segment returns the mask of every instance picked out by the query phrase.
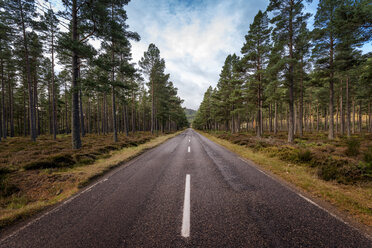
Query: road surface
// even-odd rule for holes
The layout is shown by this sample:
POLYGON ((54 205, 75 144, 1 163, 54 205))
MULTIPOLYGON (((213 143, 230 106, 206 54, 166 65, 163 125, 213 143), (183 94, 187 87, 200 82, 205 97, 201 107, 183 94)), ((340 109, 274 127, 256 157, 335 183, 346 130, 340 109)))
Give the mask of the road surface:
POLYGON ((140 156, 112 172, 78 194, 47 212, 1 237, 0 247, 21 248, 41 247, 228 247, 372 247, 372 242, 368 237, 301 195, 295 192, 230 152, 192 130, 188 130, 140 156))

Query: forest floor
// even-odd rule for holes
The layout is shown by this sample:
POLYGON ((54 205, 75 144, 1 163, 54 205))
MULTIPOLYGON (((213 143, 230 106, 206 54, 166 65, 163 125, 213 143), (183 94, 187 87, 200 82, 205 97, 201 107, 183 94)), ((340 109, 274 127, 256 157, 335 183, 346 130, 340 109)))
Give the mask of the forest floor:
POLYGON ((87 134, 82 140, 83 144, 82 148, 78 150, 71 149, 71 135, 59 135, 56 140, 52 140, 50 136, 40 136, 36 142, 31 142, 29 138, 21 137, 9 138, 0 142, 0 229, 14 222, 28 217, 51 205, 58 203, 74 194, 93 180, 113 168, 164 142, 179 133, 168 134, 156 136, 148 132, 137 132, 128 136, 119 135, 119 142, 113 143, 112 134, 104 135, 87 134))
POLYGON ((372 134, 367 134, 350 138, 339 137, 329 142, 326 133, 306 134, 301 138, 297 138, 294 144, 288 144, 286 133, 272 134, 265 134, 263 138, 258 138, 252 133, 246 133, 232 134, 224 132, 199 132, 204 136, 238 154, 242 157, 259 165, 264 169, 293 185, 301 191, 309 193, 313 198, 330 203, 335 209, 349 220, 366 225, 368 229, 372 229, 372 134))

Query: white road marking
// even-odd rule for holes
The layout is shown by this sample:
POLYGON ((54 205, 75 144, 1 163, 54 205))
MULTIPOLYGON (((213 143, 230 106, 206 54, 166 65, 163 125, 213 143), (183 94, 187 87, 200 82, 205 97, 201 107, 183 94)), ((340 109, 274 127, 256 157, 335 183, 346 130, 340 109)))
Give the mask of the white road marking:
MULTIPOLYGON (((275 178, 261 170, 255 166, 252 167, 254 168, 263 174, 272 179, 283 186, 290 191, 294 193, 306 201, 318 208, 324 211, 330 215, 331 216, 343 223, 349 227, 359 232, 360 232, 360 230, 356 228, 340 217, 332 213, 326 209, 322 207, 313 201, 299 193, 294 190, 286 185, 283 184, 275 178)), ((363 232, 362 233, 367 239, 372 240, 372 237, 369 235, 363 232)), ((239 158, 240 160, 248 164, 249 165, 248 161, 240 157, 239 158)))
POLYGON ((190 151, 190 146, 188 146, 188 151, 190 154, 191 149, 190 151))
POLYGON ((184 201, 183 214, 182 224, 181 235, 186 238, 188 238, 190 235, 190 174, 187 174, 186 176, 185 191, 184 201))
POLYGON ((190 144, 190 140, 189 138, 189 142, 190 144))
POLYGON ((89 187, 66 200, 58 206, 51 210, 32 220, 25 225, 21 227, 20 228, 9 235, 0 240, 0 244, 10 238, 16 235, 21 231, 34 224, 43 218, 53 213, 58 212, 61 208, 75 199, 81 195, 85 193, 90 191, 93 188, 99 184, 104 182, 108 180, 108 178, 106 178, 102 180, 97 182, 89 187))
MULTIPOLYGON (((254 166, 254 168, 263 174, 272 179, 276 181, 276 179, 275 179, 270 175, 266 173, 258 168, 254 166)), ((248 164, 249 166, 249 162, 244 159, 239 157, 240 160, 248 164)))

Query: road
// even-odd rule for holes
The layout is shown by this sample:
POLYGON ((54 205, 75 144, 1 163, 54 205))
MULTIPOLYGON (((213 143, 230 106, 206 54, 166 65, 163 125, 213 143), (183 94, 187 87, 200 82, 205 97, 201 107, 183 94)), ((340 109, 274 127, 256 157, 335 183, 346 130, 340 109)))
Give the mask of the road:
POLYGON ((256 168, 236 155, 190 129, 118 168, 78 194, 56 207, 1 237, 0 247, 23 247, 28 248, 41 247, 229 247, 372 247, 372 242, 360 232, 306 198, 256 168))

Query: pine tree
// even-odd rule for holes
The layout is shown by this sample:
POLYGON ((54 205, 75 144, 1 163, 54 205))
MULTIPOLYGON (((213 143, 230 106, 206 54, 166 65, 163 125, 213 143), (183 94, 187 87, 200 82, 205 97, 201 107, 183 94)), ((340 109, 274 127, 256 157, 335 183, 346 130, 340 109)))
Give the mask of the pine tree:
MULTIPOLYGON (((359 74, 358 70, 359 70, 358 66, 361 62, 361 53, 359 49, 365 42, 370 40, 372 31, 371 21, 372 15, 372 9, 368 1, 361 1, 355 2, 347 0, 343 0, 337 7, 334 12, 334 24, 335 36, 337 40, 335 47, 335 65, 342 77, 346 78, 346 101, 347 123, 346 127, 347 131, 347 137, 351 136, 350 104, 351 92, 351 80, 355 81, 354 86, 357 82, 359 74)), ((353 126, 354 124, 354 117, 353 119, 353 126)))
POLYGON ((311 43, 310 40, 311 36, 309 31, 306 26, 306 22, 302 22, 299 30, 299 34, 295 42, 294 51, 296 58, 298 62, 296 65, 296 77, 299 84, 298 91, 299 89, 299 114, 298 118, 299 124, 298 128, 300 137, 304 136, 303 135, 304 113, 304 100, 305 88, 304 84, 306 79, 306 71, 309 66, 307 61, 309 60, 311 43))
POLYGON ((276 25, 273 30, 274 34, 282 41, 282 45, 286 47, 287 54, 282 58, 287 66, 285 73, 286 80, 286 84, 288 88, 289 94, 288 102, 289 106, 289 119, 288 138, 288 142, 293 143, 294 139, 294 129, 295 125, 294 112, 294 91, 295 87, 294 82, 295 73, 294 68, 297 61, 294 52, 295 41, 300 32, 301 24, 309 18, 309 14, 305 14, 302 12, 304 7, 303 0, 271 0, 267 11, 273 12, 274 16, 270 22, 276 25))
POLYGON ((70 21, 70 32, 65 34, 59 41, 61 46, 65 48, 69 52, 72 59, 72 81, 71 85, 72 101, 72 147, 78 150, 81 146, 80 130, 83 128, 80 124, 79 103, 79 79, 81 60, 83 58, 92 57, 94 49, 86 42, 93 36, 99 37, 99 35, 106 27, 105 25, 109 19, 109 13, 101 1, 89 1, 89 2, 77 0, 65 0, 63 3, 67 10, 61 14, 65 19, 70 21))
POLYGON ((41 21, 43 30, 45 34, 44 38, 49 48, 49 52, 51 53, 51 94, 52 116, 52 132, 54 141, 56 139, 57 129, 57 118, 56 101, 55 68, 55 58, 56 36, 59 31, 58 26, 59 22, 51 6, 49 8, 42 17, 41 21))
POLYGON ((241 50, 242 54, 244 55, 243 62, 247 71, 252 79, 248 79, 249 83, 252 84, 254 90, 257 96, 257 116, 256 121, 257 125, 256 130, 257 137, 261 137, 263 133, 262 112, 263 105, 264 76, 264 72, 266 68, 268 61, 268 56, 270 49, 270 33, 271 31, 268 26, 269 20, 266 12, 259 11, 255 17, 253 22, 250 26, 248 33, 245 37, 246 42, 245 43, 241 50))
POLYGON ((139 66, 140 66, 143 72, 149 79, 149 84, 151 99, 152 106, 151 111, 151 133, 154 133, 155 128, 157 130, 155 126, 156 122, 156 107, 155 109, 156 103, 156 94, 158 91, 157 85, 158 85, 165 68, 165 64, 164 59, 160 59, 160 52, 158 48, 154 44, 150 44, 147 51, 143 53, 144 55, 139 62, 139 66))
POLYGON ((342 1, 340 0, 321 0, 318 5, 317 12, 315 16, 314 28, 314 41, 315 47, 313 50, 313 56, 317 58, 317 63, 318 69, 322 71, 325 75, 324 76, 329 83, 329 112, 330 118, 328 139, 333 139, 334 137, 334 91, 334 78, 335 68, 334 61, 336 41, 337 37, 336 36, 335 14, 336 10, 340 5, 342 1))
POLYGON ((115 1, 109 0, 107 6, 107 10, 109 13, 109 20, 102 36, 104 40, 103 46, 105 47, 107 53, 111 54, 111 62, 110 60, 111 67, 110 69, 111 73, 110 82, 111 80, 112 102, 112 109, 113 119, 112 117, 113 124, 114 142, 118 141, 117 135, 116 116, 115 85, 119 83, 115 79, 116 73, 116 69, 120 64, 120 60, 123 56, 123 52, 128 54, 124 56, 127 60, 130 54, 130 46, 129 39, 139 40, 139 34, 127 31, 128 27, 126 23, 127 16, 124 7, 130 1, 126 0, 115 1))
POLYGON ((32 141, 36 141, 37 134, 36 129, 36 120, 34 92, 34 86, 32 83, 31 69, 29 53, 29 33, 28 28, 33 28, 34 23, 34 19, 37 14, 34 0, 28 0, 24 1, 20 0, 6 2, 5 9, 8 12, 12 19, 12 28, 17 31, 20 35, 20 40, 22 40, 23 49, 23 57, 26 70, 25 72, 26 76, 26 80, 28 88, 29 108, 29 112, 30 134, 32 141))

